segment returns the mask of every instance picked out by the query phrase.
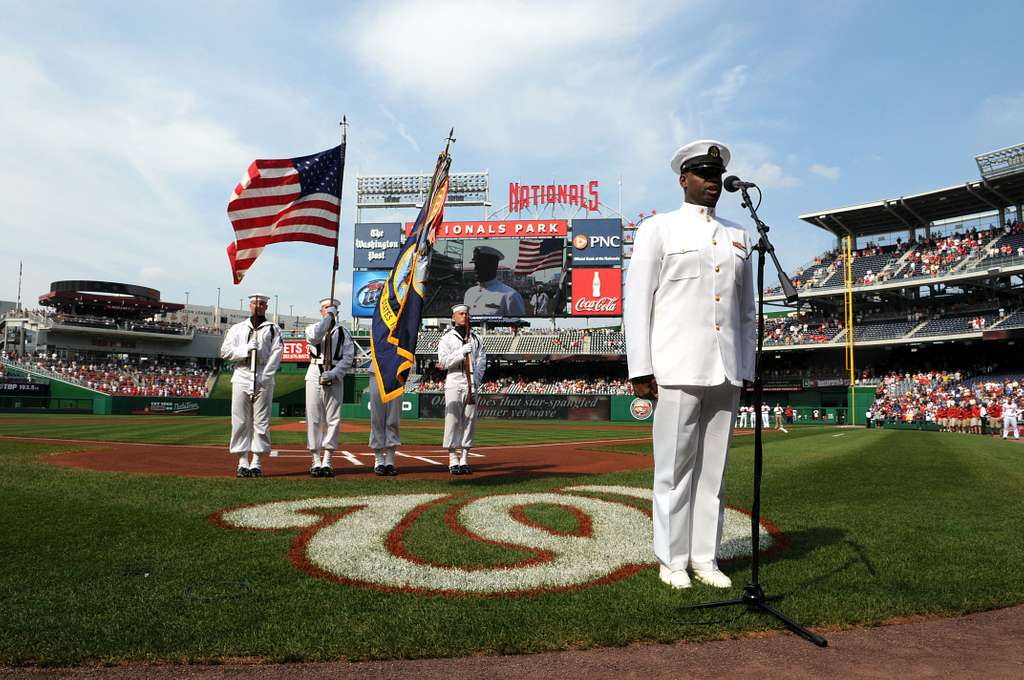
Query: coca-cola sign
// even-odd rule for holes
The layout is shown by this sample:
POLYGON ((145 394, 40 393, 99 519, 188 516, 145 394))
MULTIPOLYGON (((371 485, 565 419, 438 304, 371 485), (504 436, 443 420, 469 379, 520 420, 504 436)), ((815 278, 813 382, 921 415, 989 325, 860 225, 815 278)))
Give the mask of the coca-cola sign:
POLYGON ((572 274, 572 316, 620 316, 622 311, 621 269, 612 268, 574 268, 572 274))

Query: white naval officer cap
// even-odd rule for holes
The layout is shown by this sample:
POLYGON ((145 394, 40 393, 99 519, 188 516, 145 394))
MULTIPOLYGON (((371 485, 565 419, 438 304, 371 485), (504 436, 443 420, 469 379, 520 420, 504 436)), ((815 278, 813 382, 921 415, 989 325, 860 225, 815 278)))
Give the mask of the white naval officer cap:
POLYGON ((262 294, 251 294, 249 297, 249 302, 269 302, 269 296, 262 294))
POLYGON ((457 304, 452 306, 451 310, 452 314, 459 312, 469 312, 469 307, 465 304, 457 304))
POLYGON ((473 249, 473 255, 471 261, 475 261, 480 257, 493 257, 500 261, 504 259, 504 254, 499 250, 490 246, 478 246, 473 249))
POLYGON ((338 307, 340 306, 339 300, 328 297, 326 297, 320 300, 320 306, 326 306, 324 305, 338 307))
POLYGON ((700 168, 714 168, 724 172, 731 158, 731 152, 724 144, 715 140, 706 139, 692 142, 679 148, 670 161, 670 165, 675 175, 700 168))

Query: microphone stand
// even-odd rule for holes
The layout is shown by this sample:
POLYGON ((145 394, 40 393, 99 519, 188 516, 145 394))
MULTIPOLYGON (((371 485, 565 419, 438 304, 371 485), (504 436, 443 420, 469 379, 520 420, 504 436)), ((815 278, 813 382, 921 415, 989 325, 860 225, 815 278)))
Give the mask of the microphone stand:
POLYGON ((796 289, 779 264, 773 246, 767 236, 769 228, 759 217, 747 191, 747 187, 740 185, 743 198, 742 206, 748 208, 759 235, 759 240, 754 249, 758 252, 757 275, 758 307, 757 320, 758 326, 754 388, 755 413, 754 456, 754 491, 751 515, 751 537, 752 549, 751 578, 740 597, 728 600, 711 602, 687 606, 686 609, 709 609, 743 604, 750 610, 755 610, 772 616, 796 634, 820 647, 827 647, 827 639, 810 631, 769 604, 768 599, 775 599, 766 596, 759 582, 760 552, 760 516, 763 452, 761 409, 763 402, 762 362, 764 330, 763 317, 763 287, 766 256, 770 257, 777 271, 786 302, 791 304, 799 300, 796 289))

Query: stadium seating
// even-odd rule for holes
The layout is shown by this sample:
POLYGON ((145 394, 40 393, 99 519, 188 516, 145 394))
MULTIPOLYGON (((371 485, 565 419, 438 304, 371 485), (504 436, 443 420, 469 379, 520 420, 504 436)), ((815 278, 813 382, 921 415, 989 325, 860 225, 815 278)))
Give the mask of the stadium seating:
POLYGON ((987 249, 988 254, 982 261, 982 266, 990 266, 1002 264, 1010 260, 1024 257, 1024 227, 1019 223, 1015 223, 1009 227, 1010 233, 1005 234, 987 249))
POLYGON ((158 361, 144 360, 140 358, 125 359, 111 356, 96 356, 80 355, 65 360, 54 355, 39 355, 35 357, 27 357, 20 363, 30 369, 50 374, 95 390, 118 396, 181 397, 201 398, 207 396, 214 369, 202 366, 195 361, 162 359, 158 361))
POLYGON ((992 326, 995 328, 1004 329, 1024 327, 1024 307, 1013 312, 999 323, 992 326))
POLYGON ((875 322, 863 322, 854 326, 854 341, 870 341, 896 339, 904 336, 916 327, 920 323, 917 321, 894 320, 875 322))
POLYGON ((957 334, 975 332, 989 328, 998 318, 998 314, 992 311, 984 312, 967 313, 941 316, 929 319, 921 328, 914 332, 913 337, 919 337, 957 334))

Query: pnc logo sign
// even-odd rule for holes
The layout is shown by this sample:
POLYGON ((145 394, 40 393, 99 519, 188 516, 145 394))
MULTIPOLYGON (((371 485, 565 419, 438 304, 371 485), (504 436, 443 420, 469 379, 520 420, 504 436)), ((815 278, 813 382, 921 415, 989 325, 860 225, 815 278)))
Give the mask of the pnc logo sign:
POLYGON ((573 246, 578 250, 584 250, 589 247, 600 248, 620 248, 622 243, 621 237, 617 235, 606 236, 598 235, 589 235, 580 233, 573 237, 573 246))

